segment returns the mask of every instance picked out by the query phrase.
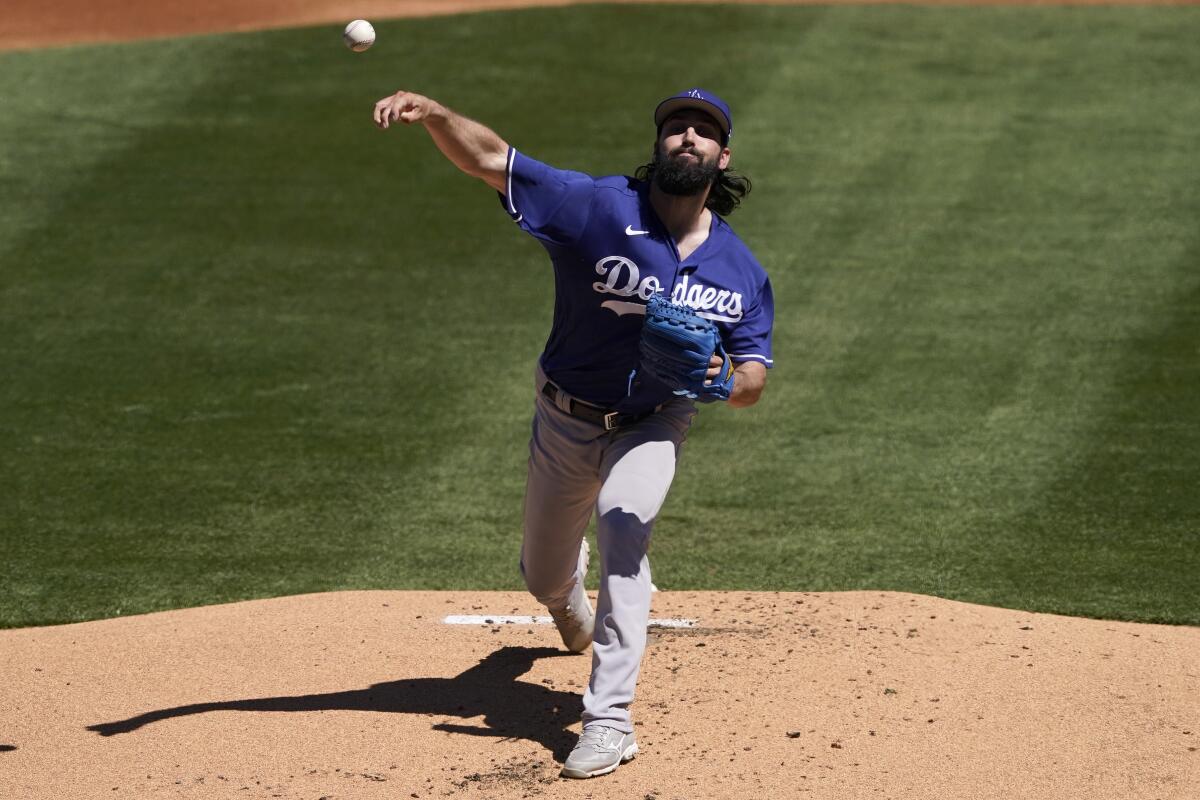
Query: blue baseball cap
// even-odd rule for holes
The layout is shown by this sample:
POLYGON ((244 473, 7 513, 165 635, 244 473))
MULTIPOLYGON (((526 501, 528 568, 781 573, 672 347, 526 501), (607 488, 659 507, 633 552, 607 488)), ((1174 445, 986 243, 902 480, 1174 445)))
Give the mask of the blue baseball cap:
POLYGON ((701 88, 691 88, 664 100, 657 106, 654 116, 655 125, 660 128, 669 116, 682 109, 696 109, 704 112, 713 117, 720 127, 727 143, 732 133, 732 116, 728 105, 717 96, 701 88))

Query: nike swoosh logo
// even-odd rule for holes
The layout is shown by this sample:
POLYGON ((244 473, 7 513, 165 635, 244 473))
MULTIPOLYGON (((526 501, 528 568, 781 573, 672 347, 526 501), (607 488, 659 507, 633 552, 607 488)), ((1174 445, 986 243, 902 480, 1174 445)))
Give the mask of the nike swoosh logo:
POLYGON ((627 225, 624 233, 628 236, 648 235, 649 231, 641 230, 637 230, 633 229, 631 225, 627 225))

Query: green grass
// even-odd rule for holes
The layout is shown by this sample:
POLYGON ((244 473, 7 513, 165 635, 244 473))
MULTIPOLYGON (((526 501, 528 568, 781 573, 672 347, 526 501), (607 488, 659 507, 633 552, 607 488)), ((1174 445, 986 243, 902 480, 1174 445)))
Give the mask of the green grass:
POLYGON ((402 86, 430 94, 490 124, 521 149, 552 163, 597 172, 631 171, 649 152, 653 103, 687 85, 708 85, 735 105, 735 164, 755 180, 754 194, 731 220, 771 272, 777 297, 776 368, 758 408, 703 410, 655 534, 655 581, 667 589, 896 589, 1039 611, 1200 624, 1200 160, 1193 147, 1200 124, 1200 12, 1185 8, 618 8, 531 11, 378 24, 379 45, 360 57, 345 52, 334 27, 0 55, 0 626, 54 623, 254 597, 347 588, 521 588, 516 568, 533 363, 548 329, 553 294, 543 251, 511 226, 491 191, 453 171, 419 130, 375 131, 368 118, 374 101, 402 86))

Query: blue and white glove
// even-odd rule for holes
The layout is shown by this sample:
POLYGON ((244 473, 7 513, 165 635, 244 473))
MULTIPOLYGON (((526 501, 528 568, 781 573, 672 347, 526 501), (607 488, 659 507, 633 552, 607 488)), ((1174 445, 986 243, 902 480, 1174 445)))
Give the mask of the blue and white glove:
POLYGON ((706 402, 728 400, 733 390, 735 376, 733 365, 724 348, 719 331, 712 322, 699 316, 691 308, 675 304, 656 294, 648 303, 640 342, 641 370, 673 389, 675 394, 706 402), (722 360, 719 375, 710 382, 706 378, 714 354, 722 360))

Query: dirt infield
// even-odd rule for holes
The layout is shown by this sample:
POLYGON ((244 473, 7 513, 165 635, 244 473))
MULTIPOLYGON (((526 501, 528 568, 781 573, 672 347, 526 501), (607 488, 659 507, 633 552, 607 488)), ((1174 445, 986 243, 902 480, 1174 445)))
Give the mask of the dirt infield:
POLYGON ((576 735, 590 658, 563 652, 553 626, 522 624, 446 625, 446 614, 542 614, 524 593, 369 592, 298 596, 47 628, 0 631, 0 798, 316 798, 538 797, 635 799, 809 797, 1185 800, 1200 796, 1200 629, 1097 621, 994 609, 913 595, 890 593, 659 593, 652 616, 697 618, 696 629, 654 629, 641 677, 635 719, 642 753, 612 775, 588 781, 562 781, 556 774, 576 735))
MULTIPOLYGON (((120 0, 97 3, 90 0, 62 0, 49 4, 35 0, 6 0, 0 19, 0 49, 25 48, 88 42, 122 41, 143 38, 347 22, 353 18, 381 19, 453 14, 471 11, 511 9, 532 6, 568 6, 596 0, 208 0, 204 3, 166 2, 159 0, 120 0)), ((1109 0, 925 0, 926 5, 1081 5, 1114 4, 1109 0)), ((804 3, 872 4, 907 0, 754 0, 761 5, 792 5, 804 3)), ((1199 0, 1117 0, 1121 5, 1191 5, 1199 0)), ((733 3, 747 0, 653 0, 660 3, 733 3)), ((631 4, 647 0, 609 0, 609 2, 631 4)))

